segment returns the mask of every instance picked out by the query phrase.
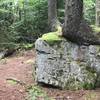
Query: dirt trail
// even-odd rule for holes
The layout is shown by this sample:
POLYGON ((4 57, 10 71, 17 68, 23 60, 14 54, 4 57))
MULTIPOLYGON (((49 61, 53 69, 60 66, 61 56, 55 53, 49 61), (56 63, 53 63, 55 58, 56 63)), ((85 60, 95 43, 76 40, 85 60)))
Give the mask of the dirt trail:
POLYGON ((28 84, 32 84, 33 83, 32 74, 32 67, 34 60, 34 56, 35 58, 33 50, 29 51, 28 51, 22 54, 24 55, 22 56, 23 55, 15 57, 10 57, 6 59, 1 60, 0 63, 0 100, 25 100, 26 92, 25 93, 25 88, 22 84, 24 83, 28 85, 28 84), (16 84, 11 83, 10 80, 10 79, 14 80, 18 80, 20 82, 16 84))

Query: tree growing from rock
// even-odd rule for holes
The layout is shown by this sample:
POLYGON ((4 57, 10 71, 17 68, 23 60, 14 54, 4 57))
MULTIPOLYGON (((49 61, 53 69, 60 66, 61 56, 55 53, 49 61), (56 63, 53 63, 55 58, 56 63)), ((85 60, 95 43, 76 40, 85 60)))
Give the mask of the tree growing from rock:
POLYGON ((60 35, 61 35, 72 42, 77 43, 79 45, 100 45, 100 39, 94 35, 92 29, 84 19, 83 16, 83 0, 66 0, 65 3, 65 19, 63 27, 63 32, 60 25, 58 22, 57 15, 57 0, 48 0, 48 16, 49 24, 51 28, 51 30, 53 30, 54 32, 55 29, 59 31, 58 34, 60 31, 60 35))
POLYGON ((94 35, 92 29, 84 19, 83 16, 83 0, 66 0, 65 9, 65 20, 63 28, 63 36, 69 40, 80 45, 100 45, 100 39, 96 36, 94 35))
POLYGON ((70 38, 71 37, 73 33, 77 33, 79 29, 81 21, 83 17, 83 0, 66 0, 65 9, 65 20, 63 30, 63 36, 70 38))

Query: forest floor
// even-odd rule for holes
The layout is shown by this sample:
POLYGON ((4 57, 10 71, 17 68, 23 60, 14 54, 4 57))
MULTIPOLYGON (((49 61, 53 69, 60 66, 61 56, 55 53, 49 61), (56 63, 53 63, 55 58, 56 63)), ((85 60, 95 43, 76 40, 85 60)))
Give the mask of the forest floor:
MULTIPOLYGON (((27 99, 28 95, 27 89, 26 87, 30 86, 34 84, 35 84, 34 79, 32 76, 33 69, 35 60, 35 51, 33 50, 28 50, 30 51, 26 51, 19 53, 21 54, 11 56, 11 57, 6 58, 1 60, 0 63, 0 100, 28 100, 30 99, 27 99)), ((100 100, 100 89, 84 91, 85 90, 75 91, 68 91, 56 89, 49 87, 41 87, 46 93, 48 96, 49 97, 56 98, 51 100, 100 100)), ((36 100, 44 100, 46 99, 40 98, 36 99, 36 100)), ((35 100, 35 99, 31 99, 34 100, 35 100)))

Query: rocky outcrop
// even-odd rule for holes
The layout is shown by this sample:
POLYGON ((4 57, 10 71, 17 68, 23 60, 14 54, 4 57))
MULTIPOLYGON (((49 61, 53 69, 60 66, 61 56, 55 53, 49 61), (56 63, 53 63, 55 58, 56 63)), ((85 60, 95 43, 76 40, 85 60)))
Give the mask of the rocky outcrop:
POLYGON ((68 40, 62 39, 61 41, 57 41, 52 44, 52 45, 50 44, 46 41, 41 38, 37 40, 35 44, 36 54, 36 80, 38 83, 42 83, 50 85, 72 90, 81 89, 85 88, 86 89, 90 89, 95 88, 96 85, 100 86, 100 80, 99 76, 100 70, 100 46, 92 46, 94 45, 86 46, 77 46, 79 45, 66 41, 68 40))

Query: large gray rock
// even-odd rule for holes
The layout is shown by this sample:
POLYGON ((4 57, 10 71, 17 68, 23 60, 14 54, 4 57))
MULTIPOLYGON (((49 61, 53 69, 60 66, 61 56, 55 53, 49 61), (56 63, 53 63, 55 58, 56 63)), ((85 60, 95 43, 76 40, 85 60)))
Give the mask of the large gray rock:
POLYGON ((84 88, 86 89, 90 89, 94 88, 97 83, 99 87, 100 85, 100 80, 99 76, 100 70, 100 46, 78 46, 78 45, 67 41, 63 39, 61 42, 57 42, 52 45, 51 45, 45 41, 41 39, 38 39, 35 44, 36 54, 36 81, 40 83, 44 83, 49 85, 56 86, 67 89, 80 89, 84 88))

